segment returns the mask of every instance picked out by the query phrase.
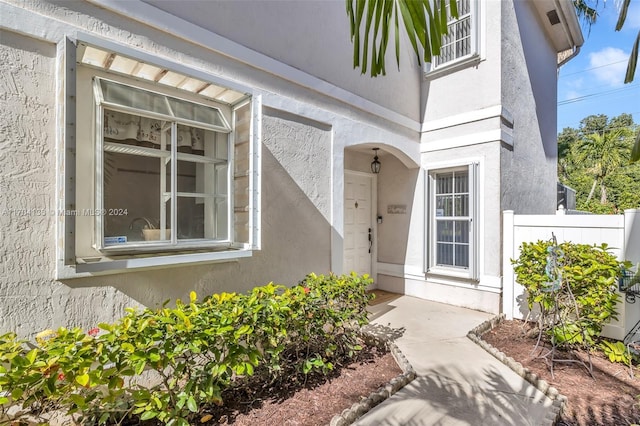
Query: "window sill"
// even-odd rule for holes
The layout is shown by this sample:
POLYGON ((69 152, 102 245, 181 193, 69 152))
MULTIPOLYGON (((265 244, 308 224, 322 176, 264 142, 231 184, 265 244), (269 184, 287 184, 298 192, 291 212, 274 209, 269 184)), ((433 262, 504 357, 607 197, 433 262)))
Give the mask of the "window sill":
POLYGON ((441 277, 454 278, 468 280, 472 280, 471 274, 470 270, 466 269, 451 268, 441 267, 431 267, 427 272, 427 276, 436 276, 441 277))
POLYGON ((195 253, 164 255, 160 256, 140 257, 134 257, 122 259, 112 260, 105 258, 92 262, 76 263, 76 265, 63 265, 60 260, 56 272, 56 280, 82 278, 100 275, 106 275, 124 273, 149 269, 156 269, 192 265, 198 263, 215 263, 237 261, 238 259, 252 257, 252 250, 226 250, 228 251, 195 253))
MULTIPOLYGON (((230 242, 215 242, 211 240, 182 240, 177 244, 173 245, 168 241, 156 241, 134 242, 118 245, 112 245, 104 247, 97 247, 95 249, 106 256, 130 255, 132 257, 136 257, 136 255, 144 255, 148 256, 154 253, 161 253, 165 255, 171 253, 202 250, 213 251, 218 252, 237 249, 241 249, 242 246, 235 246, 230 242)), ((191 253, 182 253, 185 254, 193 254, 191 253)))
POLYGON ((449 62, 431 70, 431 63, 424 63, 424 75, 425 79, 434 79, 452 73, 461 69, 476 66, 480 63, 482 59, 478 53, 475 53, 449 62))

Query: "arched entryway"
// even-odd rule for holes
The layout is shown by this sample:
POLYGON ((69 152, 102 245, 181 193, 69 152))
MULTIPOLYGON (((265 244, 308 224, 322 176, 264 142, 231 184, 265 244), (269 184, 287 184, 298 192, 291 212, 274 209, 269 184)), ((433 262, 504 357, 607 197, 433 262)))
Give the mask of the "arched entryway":
POLYGON ((383 258, 403 265, 407 245, 407 233, 414 193, 416 177, 418 173, 418 164, 403 152, 396 148, 378 144, 369 143, 345 148, 344 166, 343 221, 344 226, 343 243, 343 273, 349 273, 353 271, 359 274, 369 274, 377 281, 380 253, 388 253, 390 245, 400 252, 400 257, 391 259, 387 254, 383 258), (374 173, 372 163, 376 154, 380 163, 379 173, 374 173), (386 217, 389 211, 394 217, 386 217), (394 233, 398 236, 389 239, 394 233), (396 205, 405 206, 404 210, 396 205), (400 189, 396 194, 390 193, 400 189), (404 237, 396 238, 404 233, 404 237), (372 148, 379 148, 376 152, 372 148))

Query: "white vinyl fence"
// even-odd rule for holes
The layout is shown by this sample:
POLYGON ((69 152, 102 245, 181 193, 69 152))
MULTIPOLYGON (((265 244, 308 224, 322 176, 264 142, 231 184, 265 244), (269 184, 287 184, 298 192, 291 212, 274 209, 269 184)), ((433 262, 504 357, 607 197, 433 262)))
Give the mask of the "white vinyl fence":
MULTIPOLYGON (((562 209, 555 215, 515 215, 513 211, 503 211, 503 311, 508 319, 524 319, 528 312, 523 286, 516 282, 511 260, 519 257, 519 248, 523 242, 532 242, 551 239, 554 234, 559 242, 569 241, 575 243, 595 245, 606 243, 619 260, 629 260, 636 266, 640 261, 640 209, 626 210, 623 215, 566 215, 562 209)), ((626 301, 623 293, 621 296, 621 302, 618 307, 618 320, 610 323, 603 331, 603 336, 622 340, 640 320, 640 299, 633 304, 626 301)))

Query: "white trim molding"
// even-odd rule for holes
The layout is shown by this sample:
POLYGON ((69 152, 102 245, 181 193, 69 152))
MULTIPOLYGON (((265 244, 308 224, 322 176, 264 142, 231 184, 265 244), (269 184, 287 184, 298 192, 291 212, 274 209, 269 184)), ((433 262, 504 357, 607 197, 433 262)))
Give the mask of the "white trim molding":
MULTIPOLYGON (((460 163, 452 167, 433 167, 426 170, 425 197, 428 201, 424 215, 424 236, 425 246, 423 266, 424 272, 428 278, 435 277, 449 277, 453 279, 471 280, 476 283, 480 280, 482 269, 480 250, 480 243, 484 230, 484 223, 481 216, 482 190, 481 179, 480 160, 460 163), (435 260, 436 234, 436 224, 439 219, 435 212, 436 186, 436 176, 442 173, 449 173, 453 172, 464 171, 468 172, 468 212, 466 217, 458 216, 459 220, 468 221, 469 227, 469 238, 468 242, 469 252, 468 264, 466 268, 460 268, 449 265, 437 265, 435 260)), ((446 221, 451 221, 453 217, 440 217, 446 221)))
POLYGON ((463 124, 499 117, 504 117, 513 123, 512 114, 501 105, 496 105, 489 107, 471 111, 446 117, 441 119, 424 122, 421 129, 422 132, 428 132, 447 128, 463 124))
POLYGON ((420 152, 424 153, 438 151, 473 145, 495 142, 504 142, 511 146, 513 145, 513 137, 499 129, 488 131, 479 133, 475 133, 468 136, 461 136, 429 142, 423 142, 423 147, 420 152))
POLYGON ((420 282, 425 285, 431 283, 466 289, 489 292, 491 293, 500 294, 502 290, 502 277, 482 276, 479 282, 464 280, 443 276, 425 276, 420 267, 408 265, 377 262, 377 274, 382 275, 420 282))
POLYGON ((514 119, 512 114, 500 104, 494 106, 464 113, 424 123, 422 127, 421 146, 421 153, 437 151, 472 145, 494 142, 500 142, 512 147, 514 143, 513 135, 514 119), (491 130, 477 131, 472 130, 474 125, 480 126, 483 122, 486 129, 486 122, 490 122, 491 130), (443 133, 455 135, 450 137, 442 138, 443 133))
POLYGON ((128 272, 138 269, 154 269, 183 266, 192 266, 197 263, 209 263, 236 262, 241 258, 252 257, 252 251, 232 251, 202 253, 196 253, 128 259, 82 263, 73 266, 58 264, 56 276, 56 280, 71 279, 128 272))

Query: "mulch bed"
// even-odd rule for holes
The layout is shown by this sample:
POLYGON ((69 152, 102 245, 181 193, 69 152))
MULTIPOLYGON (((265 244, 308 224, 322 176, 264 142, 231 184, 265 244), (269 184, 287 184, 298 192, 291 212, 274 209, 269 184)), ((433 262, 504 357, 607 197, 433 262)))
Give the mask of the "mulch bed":
POLYGON ((204 423, 208 425, 263 426, 327 426, 334 415, 338 414, 360 400, 366 398, 377 389, 402 373, 392 355, 372 346, 365 346, 358 356, 356 361, 335 370, 327 377, 318 376, 301 381, 293 377, 288 382, 282 382, 267 388, 253 388, 250 394, 245 390, 223 394, 224 405, 202 412, 202 417, 212 415, 211 419, 204 423))
MULTIPOLYGON (((484 340, 514 359, 546 381, 569 399, 568 403, 557 426, 628 425, 640 422, 640 368, 633 367, 634 378, 630 376, 630 370, 628 366, 612 363, 599 352, 591 354, 594 379, 590 376, 587 370, 579 363, 556 363, 554 367, 554 377, 552 378, 548 365, 541 356, 540 348, 532 353, 536 345, 537 336, 526 336, 530 326, 522 321, 502 321, 497 327, 481 336, 484 340)), ((583 351, 574 354, 577 360, 588 361, 588 354, 583 351)), ((565 358, 571 358, 570 354, 560 354, 565 358)))

